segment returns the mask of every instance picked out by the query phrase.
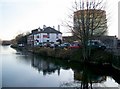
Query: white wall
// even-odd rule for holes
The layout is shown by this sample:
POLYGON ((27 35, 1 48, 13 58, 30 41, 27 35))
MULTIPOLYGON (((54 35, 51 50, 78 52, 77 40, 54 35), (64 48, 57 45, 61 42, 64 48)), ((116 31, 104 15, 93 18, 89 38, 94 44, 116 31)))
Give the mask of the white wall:
POLYGON ((61 39, 62 41, 62 34, 58 34, 58 38, 57 39, 57 34, 55 33, 50 33, 49 36, 49 38, 45 37, 42 36, 47 35, 49 35, 46 33, 37 33, 39 34, 34 34, 34 46, 40 45, 38 44, 40 43, 47 42, 48 39, 50 43, 51 42, 56 42, 56 40, 61 39), (40 42, 35 41, 38 40, 40 42), (37 37, 38 35, 39 37, 40 38, 37 37))
POLYGON ((36 42, 37 38, 37 35, 39 34, 34 34, 34 46, 38 45, 38 42, 36 42))
POLYGON ((58 38, 62 40, 62 34, 58 34, 58 38))
POLYGON ((55 33, 51 33, 49 38, 49 42, 56 42, 56 34, 55 33))
POLYGON ((39 34, 35 34, 34 37, 34 43, 35 47, 37 45, 39 45, 39 43, 47 42, 47 39, 49 38, 43 38, 43 35, 47 35, 47 33, 37 33, 39 34), (39 42, 36 42, 37 39, 39 42), (38 37, 39 35, 39 39, 38 37))
POLYGON ((48 38, 43 38, 43 35, 47 35, 47 33, 41 33, 41 42, 47 42, 48 38))

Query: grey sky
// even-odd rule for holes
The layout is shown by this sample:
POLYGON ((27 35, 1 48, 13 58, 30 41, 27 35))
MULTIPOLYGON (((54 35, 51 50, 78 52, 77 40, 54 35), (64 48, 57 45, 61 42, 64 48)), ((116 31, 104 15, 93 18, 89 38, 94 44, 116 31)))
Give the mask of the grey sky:
MULTIPOLYGON (((69 8, 71 8, 72 4, 73 1, 74 3, 74 0, 0 0, 0 39, 8 39, 8 40, 13 38, 19 33, 27 32, 32 30, 33 29, 40 27, 41 27, 41 29, 44 24, 47 26, 55 26, 57 30, 57 25, 59 24, 61 25, 63 20, 64 21, 67 17, 68 12, 69 14, 69 8)), ((109 35, 115 35, 119 34, 117 32, 118 27, 117 29, 117 3, 118 1, 113 0, 109 0, 108 5, 108 7, 111 9, 107 10, 110 12, 110 22, 109 35), (112 30, 113 28, 114 30, 114 31, 112 30)), ((63 27, 61 27, 61 31, 65 34, 62 35, 64 35, 68 34, 63 32, 67 29, 63 27)))

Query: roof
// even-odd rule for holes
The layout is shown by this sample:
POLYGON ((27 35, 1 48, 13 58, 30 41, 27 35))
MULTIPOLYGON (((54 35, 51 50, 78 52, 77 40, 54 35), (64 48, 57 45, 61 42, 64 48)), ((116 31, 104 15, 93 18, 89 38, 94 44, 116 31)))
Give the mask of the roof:
POLYGON ((32 33, 28 34, 28 36, 40 33, 50 33, 63 34, 59 31, 55 30, 56 29, 49 27, 47 27, 43 29, 36 29, 32 30, 32 33))
POLYGON ((42 33, 58 33, 63 34, 59 31, 55 30, 56 29, 49 27, 45 27, 47 28, 43 28, 45 29, 39 32, 42 33))

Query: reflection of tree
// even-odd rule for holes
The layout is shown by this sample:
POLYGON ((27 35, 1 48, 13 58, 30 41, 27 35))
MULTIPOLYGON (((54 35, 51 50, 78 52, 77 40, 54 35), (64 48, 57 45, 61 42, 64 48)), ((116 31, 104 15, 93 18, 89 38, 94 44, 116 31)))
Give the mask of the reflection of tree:
POLYGON ((33 58, 32 61, 32 66, 37 69, 39 70, 37 71, 42 71, 43 73, 43 75, 54 73, 55 73, 56 69, 58 72, 58 76, 60 73, 60 68, 61 67, 57 66, 51 62, 49 61, 40 59, 40 60, 33 58))
MULTIPOLYGON (((98 76, 94 74, 86 73, 90 76, 88 77, 91 77, 92 83, 98 83, 102 82, 106 80, 106 76, 98 76)), ((74 80, 78 80, 81 81, 83 77, 83 72, 85 71, 82 71, 74 70, 74 80)))
POLYGON ((93 89, 94 85, 92 84, 99 83, 106 81, 106 76, 102 75, 99 75, 95 73, 95 72, 90 69, 92 68, 88 68, 88 66, 83 65, 81 66, 76 66, 80 68, 75 68, 75 66, 73 70, 74 72, 74 81, 73 82, 69 81, 71 82, 66 82, 65 84, 65 82, 59 86, 62 87, 67 87, 65 86, 70 87, 77 87, 77 89, 93 89))
POLYGON ((40 57, 37 58, 33 56, 31 63, 32 67, 36 68, 38 71, 42 71, 43 73, 43 75, 49 74, 50 76, 53 72, 54 74, 57 70, 59 76, 60 74, 60 69, 62 69, 67 70, 71 68, 73 70, 74 74, 74 81, 64 82, 61 83, 60 87, 78 87, 78 89, 80 88, 83 89, 92 89, 92 87, 95 87, 94 84, 99 83, 106 81, 106 77, 107 75, 112 76, 115 80, 119 80, 120 79, 116 76, 119 76, 119 72, 118 71, 114 69, 114 72, 113 70, 110 66, 109 68, 107 67, 108 68, 104 67, 99 67, 95 65, 94 66, 92 65, 93 66, 87 65, 85 65, 81 63, 72 62, 64 61, 62 59, 62 61, 58 59, 44 59, 40 57), (111 70, 113 71, 110 71, 111 70))
POLYGON ((78 70, 74 70, 74 80, 78 80, 81 81, 81 87, 79 88, 84 89, 92 89, 92 84, 95 83, 101 83, 101 82, 106 80, 106 76, 97 76, 92 73, 92 71, 91 73, 85 65, 82 71, 78 70))

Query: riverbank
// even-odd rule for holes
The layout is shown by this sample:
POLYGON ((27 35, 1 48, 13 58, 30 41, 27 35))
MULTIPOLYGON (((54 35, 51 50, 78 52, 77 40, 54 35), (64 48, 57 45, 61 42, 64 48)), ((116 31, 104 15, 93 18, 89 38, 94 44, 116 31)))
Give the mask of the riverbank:
MULTIPOLYGON (((74 61, 79 62, 84 62, 82 54, 82 49, 71 49, 63 48, 65 49, 57 48, 41 47, 32 47, 34 48, 30 47, 20 47, 16 45, 13 45, 10 47, 15 48, 16 48, 20 50, 26 50, 34 54, 46 57, 57 58, 61 59, 62 60, 74 61)), ((120 56, 113 55, 111 52, 109 52, 102 50, 92 50, 91 57, 89 61, 88 59, 89 63, 94 64, 108 65, 109 64, 113 65, 119 69, 120 69, 120 56)))
POLYGON ((81 65, 83 65, 88 67, 89 68, 93 68, 92 70, 94 70, 94 68, 98 68, 97 69, 97 73, 99 73, 103 75, 103 73, 109 73, 107 74, 113 73, 111 74, 116 76, 116 77, 112 77, 119 83, 120 83, 119 79, 117 77, 118 76, 120 75, 120 57, 113 55, 112 53, 101 50, 94 50, 92 51, 91 60, 90 58, 89 62, 84 62, 83 60, 82 53, 81 49, 63 49, 57 48, 41 47, 36 47, 32 48, 28 47, 17 47, 18 50, 18 48, 23 51, 24 50, 26 50, 32 53, 34 54, 32 55, 41 56, 39 57, 43 56, 42 57, 50 58, 51 61, 58 61, 54 63, 57 63, 59 60, 60 64, 62 61, 62 64, 66 63, 67 67, 65 65, 65 68, 68 68, 68 66, 71 66, 71 68, 83 68, 78 66, 81 65), (102 71, 105 70, 104 72, 102 71))

